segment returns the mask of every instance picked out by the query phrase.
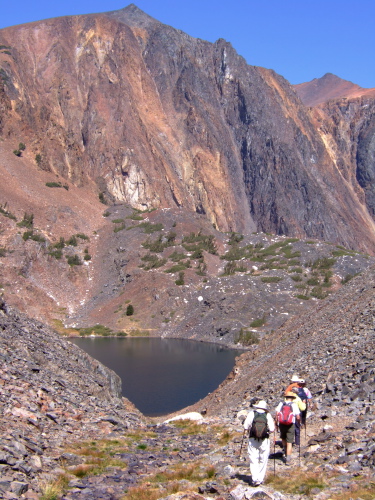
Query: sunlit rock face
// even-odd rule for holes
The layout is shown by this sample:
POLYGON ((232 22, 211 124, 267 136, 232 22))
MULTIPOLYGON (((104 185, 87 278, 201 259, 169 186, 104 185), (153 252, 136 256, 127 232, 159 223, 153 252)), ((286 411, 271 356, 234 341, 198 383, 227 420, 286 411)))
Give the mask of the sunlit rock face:
MULTIPOLYGON (((41 155, 40 168, 56 173, 79 186, 89 186, 105 195, 109 200, 126 202, 137 208, 181 207, 204 215, 218 228, 224 231, 251 232, 257 230, 300 237, 307 236, 332 241, 371 252, 375 249, 373 174, 373 127, 364 107, 361 130, 357 135, 357 155, 342 152, 351 146, 352 137, 346 133, 346 142, 330 129, 322 133, 320 120, 325 122, 335 119, 322 111, 320 116, 304 105, 287 81, 272 71, 248 65, 225 40, 209 43, 189 36, 157 21, 131 5, 122 10, 109 13, 59 18, 3 29, 0 33, 0 65, 2 82, 0 88, 0 131, 4 137, 27 141, 29 152, 41 155), (348 166, 341 169, 343 155, 348 166)), ((350 127, 350 113, 341 119, 350 127)))

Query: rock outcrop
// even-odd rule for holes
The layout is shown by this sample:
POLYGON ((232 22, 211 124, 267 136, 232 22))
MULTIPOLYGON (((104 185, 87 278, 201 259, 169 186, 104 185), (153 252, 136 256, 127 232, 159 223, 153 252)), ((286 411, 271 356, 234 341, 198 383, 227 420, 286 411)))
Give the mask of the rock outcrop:
POLYGON ((57 474, 65 448, 69 443, 102 437, 139 426, 143 417, 132 405, 121 397, 121 381, 116 374, 89 356, 73 344, 57 335, 54 331, 10 308, 0 298, 0 404, 1 408, 0 431, 0 497, 7 492, 18 496, 27 492, 39 492, 41 482, 57 474))

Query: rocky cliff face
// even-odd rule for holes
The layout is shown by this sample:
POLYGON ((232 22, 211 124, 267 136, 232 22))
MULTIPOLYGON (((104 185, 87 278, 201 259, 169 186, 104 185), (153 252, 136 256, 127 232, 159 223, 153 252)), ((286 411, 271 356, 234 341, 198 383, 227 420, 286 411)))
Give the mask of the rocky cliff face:
MULTIPOLYGON (((0 62, 3 87, 0 124, 5 138, 26 142, 31 156, 40 155, 40 166, 78 185, 90 185, 109 199, 127 202, 138 208, 177 206, 203 214, 220 229, 250 232, 256 229, 281 234, 313 237, 341 243, 353 248, 374 252, 374 221, 365 201, 371 198, 366 188, 369 158, 360 155, 361 171, 366 170, 366 175, 348 184, 337 166, 337 160, 321 135, 309 110, 302 105, 292 88, 283 78, 270 71, 248 65, 226 41, 220 40, 213 44, 192 38, 151 18, 132 5, 122 10, 103 14, 60 18, 5 29, 0 32, 0 62)), ((364 125, 361 135, 371 142, 372 130, 364 125)))

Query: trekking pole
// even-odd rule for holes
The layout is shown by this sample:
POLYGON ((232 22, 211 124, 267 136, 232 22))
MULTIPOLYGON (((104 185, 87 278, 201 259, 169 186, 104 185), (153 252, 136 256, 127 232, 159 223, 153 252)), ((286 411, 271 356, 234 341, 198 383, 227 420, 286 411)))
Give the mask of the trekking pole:
POLYGON ((274 476, 276 476, 276 435, 274 435, 274 476))
POLYGON ((299 467, 301 467, 301 444, 299 440, 299 467))
POLYGON ((245 428, 244 430, 242 439, 241 444, 239 455, 239 460, 241 457, 242 449, 245 436, 246 430, 245 428))

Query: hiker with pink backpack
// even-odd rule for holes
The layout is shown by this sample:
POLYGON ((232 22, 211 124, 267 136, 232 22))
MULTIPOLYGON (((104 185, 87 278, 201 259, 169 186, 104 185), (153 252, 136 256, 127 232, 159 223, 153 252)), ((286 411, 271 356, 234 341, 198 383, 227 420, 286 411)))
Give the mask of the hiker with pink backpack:
POLYGON ((295 401, 296 397, 295 393, 289 390, 285 395, 284 401, 280 402, 276 409, 275 423, 279 430, 284 450, 285 457, 284 461, 286 465, 291 465, 292 448, 295 437, 295 423, 300 421, 300 411, 295 401))

